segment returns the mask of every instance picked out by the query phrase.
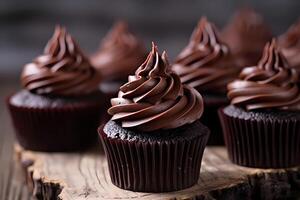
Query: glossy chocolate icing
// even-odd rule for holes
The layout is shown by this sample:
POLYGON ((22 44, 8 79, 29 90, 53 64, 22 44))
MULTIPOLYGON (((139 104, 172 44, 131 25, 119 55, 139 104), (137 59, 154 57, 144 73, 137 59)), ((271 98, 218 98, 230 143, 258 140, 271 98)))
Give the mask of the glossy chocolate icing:
POLYGON ((228 97, 231 101, 231 104, 240 106, 250 110, 273 108, 286 109, 299 109, 300 97, 300 90, 297 84, 299 78, 296 70, 289 67, 284 57, 278 47, 275 40, 266 44, 263 55, 257 66, 249 67, 243 69, 239 76, 239 79, 234 81, 228 85, 228 97))
POLYGON ((280 36, 278 40, 278 43, 281 49, 282 53, 287 59, 288 62, 290 66, 296 69, 300 77, 300 19, 299 21, 291 26, 287 31, 287 32, 280 36))
POLYGON ((193 122, 200 118, 203 112, 203 101, 201 95, 194 89, 184 85, 180 81, 179 76, 172 71, 171 72, 165 51, 162 55, 159 55, 156 45, 152 44, 152 50, 149 54, 145 62, 136 70, 135 75, 129 76, 129 81, 121 87, 118 97, 111 100, 112 106, 108 111, 109 114, 113 115, 112 120, 121 122, 123 128, 134 128, 143 131, 152 131, 160 129, 170 129, 182 126, 193 122))
POLYGON ((64 27, 57 26, 53 36, 49 41, 44 51, 43 55, 39 56, 30 63, 25 65, 21 77, 21 82, 23 87, 31 92, 42 95, 65 96, 79 96, 92 93, 92 92, 96 91, 101 78, 99 74, 91 65, 88 60, 83 54, 70 34, 67 33, 64 27))
POLYGON ((143 44, 134 34, 129 31, 127 23, 121 21, 116 23, 112 29, 104 39, 101 44, 100 49, 95 54, 91 56, 91 63, 100 71, 103 76, 105 80, 126 80, 127 76, 132 73, 136 70, 136 66, 139 66, 145 60, 147 53, 145 48, 143 44))
POLYGON ((221 35, 223 40, 229 47, 236 60, 237 64, 242 67, 246 67, 254 65, 258 62, 262 53, 264 47, 266 43, 272 39, 272 35, 270 29, 265 23, 263 17, 254 10, 250 8, 244 8, 239 10, 232 18, 228 25, 224 29, 221 35))
POLYGON ((192 35, 189 43, 178 56, 174 65, 173 66, 173 70, 178 73, 182 82, 202 92, 209 93, 226 93, 226 85, 239 73, 240 69, 236 67, 228 48, 225 44, 220 41, 215 27, 212 23, 208 22, 206 18, 202 18, 199 22, 192 35))

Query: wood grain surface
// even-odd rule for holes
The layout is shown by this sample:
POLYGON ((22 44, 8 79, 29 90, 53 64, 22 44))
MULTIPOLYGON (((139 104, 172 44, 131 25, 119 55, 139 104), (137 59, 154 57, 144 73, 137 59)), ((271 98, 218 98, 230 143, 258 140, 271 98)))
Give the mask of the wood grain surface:
POLYGON ((16 88, 15 84, 12 84, 9 82, 4 83, 0 81, 0 96, 1 100, 0 105, 0 131, 1 129, 0 138, 0 200, 26 200, 31 199, 31 195, 28 191, 27 187, 26 187, 22 169, 17 165, 15 165, 13 150, 13 143, 14 139, 13 135, 14 135, 8 114, 6 109, 5 102, 6 96, 12 93, 16 88))
POLYGON ((196 185, 187 189, 179 191, 166 193, 147 193, 133 192, 120 189, 112 184, 110 180, 107 163, 103 150, 99 149, 78 153, 44 153, 27 151, 17 146, 16 151, 19 156, 20 161, 27 170, 28 183, 32 189, 33 195, 40 199, 61 199, 65 200, 74 199, 143 199, 147 200, 164 199, 263 199, 270 199, 285 198, 292 195, 292 192, 300 189, 300 168, 295 168, 274 170, 270 169, 266 170, 241 167, 233 164, 228 160, 226 151, 224 147, 207 147, 205 151, 202 163, 200 177, 196 185))

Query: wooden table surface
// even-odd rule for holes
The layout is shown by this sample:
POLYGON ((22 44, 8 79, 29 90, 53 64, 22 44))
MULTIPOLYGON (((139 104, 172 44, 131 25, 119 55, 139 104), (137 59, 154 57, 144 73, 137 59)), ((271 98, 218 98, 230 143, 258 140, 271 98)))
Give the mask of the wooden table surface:
MULTIPOLYGON (((17 164, 14 151, 13 147, 14 141, 14 132, 10 120, 6 107, 5 102, 6 97, 11 94, 18 89, 17 81, 5 82, 0 80, 0 127, 1 131, 0 136, 0 200, 15 200, 20 199, 25 200, 33 199, 30 194, 25 183, 24 175, 26 170, 17 164)), ((264 192, 259 192, 264 195, 268 190, 270 194, 274 193, 275 194, 281 189, 289 191, 289 187, 293 186, 291 187, 297 190, 292 192, 293 199, 299 199, 300 178, 298 171, 292 176, 288 175, 288 177, 293 177, 288 179, 283 179, 291 182, 282 186, 289 186, 280 188, 281 183, 286 183, 280 179, 281 175, 286 173, 280 173, 280 177, 279 175, 274 176, 271 174, 265 172, 263 173, 268 175, 261 176, 255 175, 254 178, 258 178, 259 182, 257 183, 267 183, 259 187, 264 192)), ((251 179, 249 179, 251 183, 256 183, 251 179)))
POLYGON ((31 199, 31 196, 28 191, 26 187, 24 177, 23 179, 22 171, 20 167, 14 164, 13 144, 14 138, 14 134, 7 111, 5 103, 6 96, 12 93, 16 90, 17 86, 16 84, 11 84, 13 83, 8 81, 2 82, 0 80, 0 96, 1 100, 0 105, 0 127, 1 131, 0 136, 0 200, 21 200, 19 199, 26 200, 31 199))

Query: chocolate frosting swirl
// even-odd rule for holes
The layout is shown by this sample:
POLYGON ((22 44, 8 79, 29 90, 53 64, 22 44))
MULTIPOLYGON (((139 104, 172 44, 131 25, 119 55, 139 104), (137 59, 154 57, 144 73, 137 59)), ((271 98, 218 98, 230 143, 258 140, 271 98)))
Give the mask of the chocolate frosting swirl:
POLYGON ((160 129, 170 129, 191 123, 200 118, 203 112, 203 101, 201 95, 194 89, 182 84, 177 74, 170 70, 165 51, 160 57, 156 46, 152 43, 152 50, 149 54, 145 62, 136 70, 135 75, 129 76, 129 81, 121 87, 117 98, 113 98, 111 101, 112 106, 108 111, 109 114, 113 115, 112 120, 120 121, 125 128, 135 128, 142 131, 152 131, 160 129))
POLYGON ((49 41, 44 51, 44 54, 38 57, 31 63, 25 65, 21 77, 21 82, 24 88, 34 93, 43 95, 66 96, 79 96, 94 92, 98 87, 100 76, 97 72, 91 65, 86 57, 82 53, 72 37, 66 31, 64 27, 57 26, 53 36, 49 41))
POLYGON ((243 67, 255 65, 259 60, 263 49, 266 43, 272 39, 272 35, 270 29, 266 24, 262 16, 254 10, 246 7, 241 9, 234 15, 229 23, 222 32, 221 36, 225 43, 227 43, 230 49, 236 60, 238 65, 243 67))
POLYGON ((288 29, 286 33, 285 33, 279 37, 278 43, 281 48, 282 54, 286 57, 288 62, 290 66, 296 69, 300 77, 300 74, 300 27, 300 19, 298 22, 293 25, 288 29))
POLYGON ((178 73, 182 82, 201 91, 209 93, 226 93, 226 86, 228 82, 232 81, 239 71, 239 68, 235 67, 235 65, 232 59, 227 46, 220 41, 217 35, 215 26, 206 20, 206 18, 202 18, 199 22, 191 37, 189 44, 183 50, 179 55, 176 60, 175 64, 173 66, 174 71, 178 73))
POLYGON ((234 81, 228 85, 228 96, 231 101, 231 104, 242 106, 249 110, 272 108, 287 109, 294 109, 298 107, 300 100, 300 90, 296 83, 299 77, 294 69, 289 68, 285 59, 282 55, 277 46, 274 39, 271 44, 267 43, 265 47, 263 55, 257 66, 244 68, 240 74, 239 79, 234 81))
POLYGON ((106 80, 117 80, 122 79, 126 80, 127 76, 135 71, 137 65, 138 66, 145 60, 147 53, 142 42, 133 34, 129 31, 127 23, 121 21, 116 23, 112 29, 104 39, 98 52, 91 56, 91 61, 94 66, 98 69, 106 80))

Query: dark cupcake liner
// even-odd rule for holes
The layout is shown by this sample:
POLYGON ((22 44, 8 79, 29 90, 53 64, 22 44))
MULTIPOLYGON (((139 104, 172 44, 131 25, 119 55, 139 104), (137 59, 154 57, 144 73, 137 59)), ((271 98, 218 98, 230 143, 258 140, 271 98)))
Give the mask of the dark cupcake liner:
POLYGON ((98 130, 108 161, 109 171, 112 183, 117 186, 123 189, 139 192, 164 192, 175 191, 190 187, 196 183, 199 177, 201 163, 203 154, 208 139, 209 133, 200 135, 193 138, 177 140, 173 139, 169 141, 131 141, 107 137, 102 128, 99 128, 98 130))
POLYGON ((204 95, 204 105, 205 109, 203 114, 201 118, 201 122, 209 128, 211 132, 207 145, 225 145, 224 140, 222 132, 222 129, 218 114, 218 109, 224 106, 229 104, 228 100, 226 96, 225 97, 213 98, 213 99, 208 95, 204 95))
POLYGON ((15 127, 16 137, 18 141, 23 148, 36 151, 57 152, 81 150, 87 147, 97 140, 97 129, 102 111, 102 107, 101 103, 87 103, 67 104, 63 106, 52 108, 37 108, 21 106, 16 106, 10 103, 9 97, 7 103, 9 109, 14 127, 15 127))
POLYGON ((258 168, 286 168, 300 165, 300 121, 285 119, 287 120, 255 119, 254 118, 246 119, 240 118, 227 115, 221 108, 219 114, 223 130, 225 142, 228 152, 228 156, 233 163, 244 166, 258 168))
POLYGON ((218 115, 218 110, 221 106, 225 106, 222 104, 218 106, 204 106, 205 108, 205 110, 201 118, 201 122, 207 126, 211 130, 211 134, 209 139, 208 141, 208 145, 214 145, 212 146, 220 145, 224 145, 224 140, 222 132, 221 124, 218 115))

